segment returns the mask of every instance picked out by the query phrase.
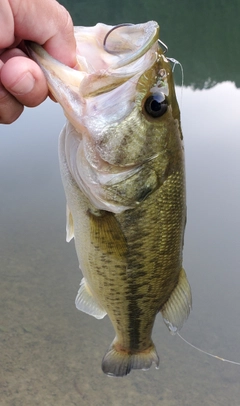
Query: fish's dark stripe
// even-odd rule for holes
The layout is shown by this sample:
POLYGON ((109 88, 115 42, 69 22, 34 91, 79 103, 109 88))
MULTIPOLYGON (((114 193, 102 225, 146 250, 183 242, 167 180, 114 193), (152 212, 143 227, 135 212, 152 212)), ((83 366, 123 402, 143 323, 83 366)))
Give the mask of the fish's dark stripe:
MULTIPOLYGON (((143 310, 140 308, 138 303, 144 298, 144 294, 142 294, 140 290, 145 283, 140 283, 140 279, 144 280, 144 276, 146 276, 146 272, 143 271, 140 266, 140 270, 132 272, 128 277, 129 283, 127 292, 126 299, 128 303, 128 317, 129 315, 128 323, 129 345, 131 350, 137 350, 142 346, 141 331, 141 322, 143 315, 143 310)), ((138 265, 140 265, 135 263, 135 269, 138 269, 138 265)))
MULTIPOLYGON (((140 333, 141 315, 142 313, 140 309, 137 304, 136 299, 137 298, 133 297, 128 306, 129 321, 129 325, 128 329, 130 342, 129 341, 130 347, 130 349, 134 350, 138 350, 139 349, 140 339, 140 333)), ((134 287, 134 283, 131 287, 131 291, 132 291, 134 287)), ((131 293, 134 295, 134 292, 131 293)))

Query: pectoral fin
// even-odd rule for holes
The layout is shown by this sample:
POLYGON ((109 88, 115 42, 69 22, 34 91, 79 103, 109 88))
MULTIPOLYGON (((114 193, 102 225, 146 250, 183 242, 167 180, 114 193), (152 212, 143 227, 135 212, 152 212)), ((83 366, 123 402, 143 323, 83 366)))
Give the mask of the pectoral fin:
POLYGON ((102 319, 107 314, 105 310, 98 304, 92 295, 87 284, 85 280, 85 278, 83 278, 80 285, 80 288, 77 295, 75 302, 77 309, 90 315, 98 319, 102 319))
POLYGON ((69 209, 68 204, 66 207, 66 241, 68 242, 72 241, 71 240, 74 236, 74 228, 72 215, 69 209))
POLYGON ((190 312, 192 303, 191 290, 189 283, 187 279, 186 274, 183 268, 180 273, 178 284, 172 293, 170 297, 164 306, 161 311, 164 321, 168 328, 171 334, 176 334, 181 328, 185 320, 187 319, 190 312))

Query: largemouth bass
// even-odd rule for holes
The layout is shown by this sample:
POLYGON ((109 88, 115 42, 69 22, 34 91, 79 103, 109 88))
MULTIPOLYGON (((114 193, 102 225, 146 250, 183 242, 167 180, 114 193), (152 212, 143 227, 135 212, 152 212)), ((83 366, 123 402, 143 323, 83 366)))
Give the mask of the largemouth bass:
POLYGON ((102 360, 102 371, 109 375, 122 376, 127 375, 131 369, 149 369, 153 362, 159 366, 159 359, 151 335, 156 315, 160 312, 172 335, 179 330, 188 316, 191 306, 191 292, 182 263, 182 253, 186 215, 184 153, 179 108, 176 99, 171 67, 159 43, 159 25, 152 21, 144 24, 112 26, 101 24, 91 27, 75 27, 75 33, 77 45, 78 68, 72 69, 55 60, 39 45, 31 44, 31 54, 45 73, 51 93, 62 106, 68 120, 60 136, 59 147, 60 168, 67 201, 67 242, 74 237, 76 249, 83 277, 76 299, 76 308, 99 319, 108 314, 114 328, 116 336, 102 360))

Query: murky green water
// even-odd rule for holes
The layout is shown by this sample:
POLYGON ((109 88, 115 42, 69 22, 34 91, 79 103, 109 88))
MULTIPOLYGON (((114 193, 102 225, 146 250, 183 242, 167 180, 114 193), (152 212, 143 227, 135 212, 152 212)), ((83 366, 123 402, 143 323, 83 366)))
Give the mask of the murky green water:
MULTIPOLYGON (((101 358, 115 335, 107 318, 99 321, 75 310, 74 300, 81 277, 73 244, 65 243, 65 201, 58 168, 57 139, 64 120, 60 107, 49 100, 38 108, 26 110, 20 119, 12 125, 0 127, 0 333, 0 406, 71 406, 75 405, 88 406, 131 406, 142 405, 157 406, 214 406, 240 406, 240 367, 213 359, 190 348, 178 337, 170 336, 160 317, 156 320, 153 338, 161 359, 159 370, 151 369, 147 372, 133 371, 128 377, 121 379, 108 378, 101 372, 101 358)), ((240 298, 240 254, 239 250, 240 232, 240 159, 240 92, 239 67, 240 53, 238 44, 240 35, 238 20, 240 4, 236 1, 158 1, 152 0, 131 2, 95 1, 63 2, 73 14, 75 24, 86 25, 100 21, 114 24, 125 21, 135 22, 156 19, 161 25, 162 40, 169 45, 169 55, 179 59, 184 67, 184 89, 178 89, 186 151, 188 209, 188 222, 185 241, 184 263, 193 292, 193 310, 181 334, 194 344, 217 355, 240 362, 240 324, 239 320, 240 298)))

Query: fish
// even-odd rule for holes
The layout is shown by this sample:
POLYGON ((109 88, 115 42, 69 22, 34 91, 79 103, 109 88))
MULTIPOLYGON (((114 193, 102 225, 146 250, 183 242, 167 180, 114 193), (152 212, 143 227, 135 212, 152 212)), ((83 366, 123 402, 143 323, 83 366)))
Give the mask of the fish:
POLYGON ((75 27, 77 66, 73 69, 54 59, 40 45, 33 43, 29 44, 30 55, 39 65, 45 74, 50 92, 63 109, 67 120, 59 138, 59 154, 60 170, 67 203, 67 242, 74 238, 80 269, 83 275, 75 303, 78 309, 98 319, 108 315, 115 332, 115 337, 102 360, 102 370, 106 375, 122 377, 134 369, 148 370, 153 364, 159 368, 159 357, 151 337, 156 315, 161 312, 164 321, 171 334, 177 334, 190 312, 192 303, 191 290, 183 265, 183 249, 186 218, 186 194, 183 138, 180 119, 180 112, 176 96, 171 64, 159 39, 159 25, 155 20, 140 24, 122 24, 115 26, 99 23, 92 27, 75 27))

